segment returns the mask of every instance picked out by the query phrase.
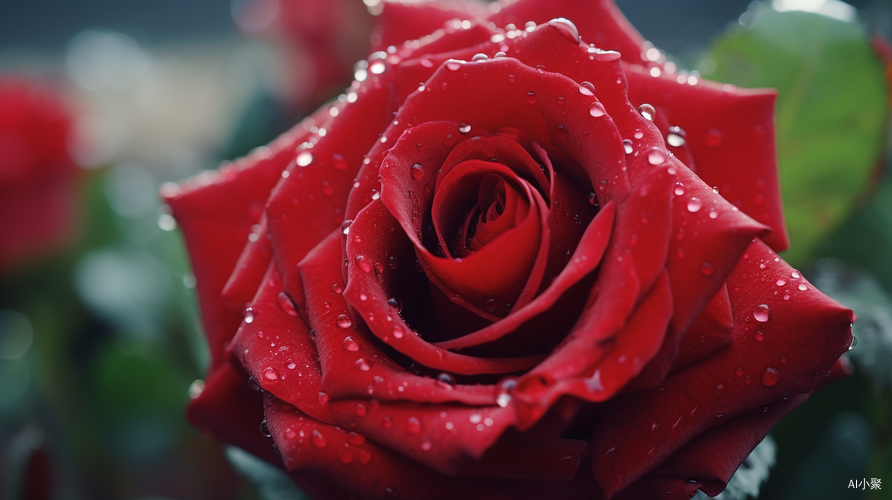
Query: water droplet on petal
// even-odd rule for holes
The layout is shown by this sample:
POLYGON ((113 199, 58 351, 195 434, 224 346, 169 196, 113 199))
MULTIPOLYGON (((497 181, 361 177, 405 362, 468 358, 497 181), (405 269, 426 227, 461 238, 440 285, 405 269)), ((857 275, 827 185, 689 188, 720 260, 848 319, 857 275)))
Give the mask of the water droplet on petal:
POLYGON ((366 371, 370 370, 371 367, 369 363, 364 360, 363 358, 358 358, 355 363, 355 367, 361 371, 366 371))
POLYGON ((767 322, 769 318, 769 310, 768 306, 764 304, 760 304, 755 307, 753 314, 754 318, 759 322, 767 322))
POLYGON ((459 132, 463 134, 465 134, 469 133, 471 129, 471 125, 470 125, 466 123, 461 123, 459 126, 459 132))
POLYGON ((802 284, 799 284, 798 288, 800 291, 804 291, 808 290, 808 288, 804 283, 800 283, 802 284))
POLYGON ((666 161, 666 156, 664 152, 657 148, 655 148, 648 152, 647 161, 652 165, 659 165, 666 161))
MULTIPOLYGON (((332 164, 335 169, 342 171, 346 169, 348 165, 347 166, 347 161, 343 155, 336 153, 332 157, 332 164)), ((336 108, 331 108, 334 109, 336 108)))
POLYGON ((639 106, 638 109, 639 114, 644 118, 650 121, 654 120, 656 112, 653 106, 646 103, 639 106))
POLYGON ((271 438, 271 434, 268 428, 267 420, 265 419, 261 421, 260 428, 260 434, 267 438, 271 438))
POLYGON ((669 132, 667 136, 667 142, 670 146, 675 147, 680 147, 685 144, 685 140, 686 134, 684 130, 677 126, 673 126, 669 128, 669 132))
POLYGON ((517 385, 517 379, 510 377, 499 382, 496 388, 496 401, 497 405, 503 408, 508 405, 512 398, 511 393, 517 385))
POLYGON ((591 83, 587 81, 583 81, 583 82, 579 84, 578 89, 579 93, 583 95, 590 96, 594 96, 596 90, 595 86, 591 83))
POLYGON ((696 197, 692 197, 688 202, 687 205, 687 209, 688 211, 693 213, 699 211, 702 205, 700 200, 696 197))
POLYGON ((372 265, 368 258, 362 255, 358 255, 354 260, 359 267, 362 271, 367 273, 372 270, 372 265))
POLYGON ((411 177, 416 180, 421 180, 424 176, 424 169, 422 165, 416 162, 411 168, 411 177))
POLYGON ((362 403, 358 403, 355 408, 355 414, 358 416, 366 416, 368 412, 368 408, 363 404, 362 403))
POLYGON ((350 228, 353 223, 353 220, 346 220, 341 224, 341 228, 343 235, 348 235, 349 233, 350 228))
POLYGON ((767 387, 771 387, 775 385, 779 382, 780 378, 780 373, 778 369, 771 367, 766 367, 763 372, 761 378, 761 384, 767 387))
POLYGON ((352 321, 349 316, 345 314, 342 314, 338 316, 336 323, 338 327, 343 328, 350 328, 352 325, 352 321))
POLYGON ((291 316, 297 316, 297 311, 295 306, 293 302, 289 296, 284 292, 280 292, 278 295, 278 303, 281 309, 287 314, 291 316))
POLYGON ((446 63, 446 65, 449 70, 455 71, 461 68, 461 64, 459 62, 451 61, 446 63))
POLYGON ((399 339, 403 338, 404 334, 404 333, 403 329, 399 326, 395 326, 393 329, 392 333, 394 337, 394 338, 399 339))
POLYGON ((526 93, 526 101, 531 104, 535 104, 537 101, 536 97, 534 92, 530 91, 526 93))
POLYGON ((776 283, 777 286, 783 286, 787 283, 786 282, 783 278, 781 278, 777 280, 776 283))
POLYGON ((420 432, 421 428, 421 424, 418 418, 414 417, 409 417, 407 421, 406 428, 407 433, 412 434, 416 434, 420 432))
POLYGON ((456 384, 456 380, 451 374, 447 373, 440 373, 437 377, 436 381, 436 385, 444 389, 450 390, 453 389, 456 384))
POLYGON ((402 304, 400 300, 396 298, 391 298, 388 300, 388 304, 392 307, 396 309, 399 314, 402 310, 402 304))
POLYGON ((513 74, 509 74, 507 78, 508 78, 509 83, 514 83, 516 79, 516 78, 513 74))
POLYGON ((317 429, 312 431, 311 441, 314 446, 318 448, 324 448, 327 443, 326 439, 317 429))
POLYGON ((276 369, 271 367, 264 369, 263 375, 264 379, 268 380, 269 381, 274 381, 278 379, 279 375, 276 369))
POLYGON ((319 392, 318 395, 318 399, 320 404, 322 405, 326 405, 331 397, 326 393, 324 392, 319 392))
POLYGON ((343 341, 342 346, 345 351, 355 352, 359 350, 359 344, 350 336, 346 336, 343 341))
POLYGON ((700 269, 701 273, 705 276, 711 276, 714 272, 714 265, 708 262, 703 262, 700 269))
POLYGON ((852 350, 857 346, 858 341, 857 337, 853 336, 852 339, 851 343, 848 349, 849 350, 851 351, 852 350))
POLYGON ((723 396, 725 394, 726 390, 724 385, 723 384, 719 384, 714 387, 713 391, 713 395, 715 398, 719 398, 723 396))
POLYGON ((308 151, 303 151, 297 155, 296 164, 300 167, 305 167, 311 164, 313 160, 313 155, 308 151))
POLYGON ((590 192, 588 198, 589 205, 598 206, 598 200, 596 195, 594 192, 590 192))
POLYGON ((793 279, 797 279, 801 278, 801 274, 798 271, 794 270, 793 272, 792 270, 791 276, 793 279))
POLYGON ((580 36, 577 27, 569 20, 565 18, 554 18, 547 23, 554 27, 567 39, 574 43, 579 43, 580 36))
POLYGON ((490 58, 485 54, 481 53, 477 53, 479 54, 475 54, 472 58, 472 61, 475 62, 483 60, 487 60, 490 58))
POLYGON ((389 429, 393 426, 393 421, 391 417, 387 416, 384 416, 382 420, 382 425, 385 429, 389 429))
POLYGON ((255 316, 254 311, 252 307, 249 307, 245 309, 244 316, 244 322, 249 324, 253 322, 255 318, 255 316))
POLYGON ((420 445, 420 448, 424 451, 429 451, 432 447, 432 442, 428 439, 426 438, 425 437, 420 445))
POLYGON ((632 154, 634 150, 632 141, 628 139, 624 139, 622 142, 624 147, 624 150, 627 155, 632 154))
POLYGON ((680 196, 684 194, 685 192, 684 187, 682 183, 676 183, 676 185, 674 189, 675 194, 680 196))
POLYGON ((606 111, 603 105, 599 102, 594 102, 590 108, 590 112, 591 116, 596 117, 601 117, 605 115, 606 111))

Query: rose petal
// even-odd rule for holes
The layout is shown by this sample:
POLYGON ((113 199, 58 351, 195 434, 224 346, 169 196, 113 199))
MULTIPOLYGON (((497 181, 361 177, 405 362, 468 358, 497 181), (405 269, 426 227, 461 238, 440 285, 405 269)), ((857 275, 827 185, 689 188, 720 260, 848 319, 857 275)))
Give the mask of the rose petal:
POLYGON ((761 237, 778 252, 788 247, 779 189, 774 128, 774 105, 776 94, 775 90, 749 90, 702 80, 692 86, 677 75, 665 73, 658 79, 627 66, 630 101, 635 105, 647 102, 658 108, 659 113, 666 113, 670 122, 684 129, 687 134, 686 142, 696 162, 698 176, 709 186, 717 186, 721 195, 755 220, 773 229, 771 233, 761 237))
MULTIPOLYGON (((531 356, 489 358, 466 356, 441 349, 427 342, 415 333, 409 325, 388 304, 389 295, 384 287, 389 279, 384 265, 393 249, 388 247, 400 241, 392 237, 382 242, 376 239, 381 235, 399 235, 397 222, 380 201, 375 201, 359 214, 351 227, 346 257, 350 263, 348 287, 344 290, 344 296, 364 320, 374 334, 388 345, 407 356, 415 362, 433 369, 464 375, 512 373, 529 369, 541 360, 542 356, 535 355, 531 356)), ((333 251, 340 242, 336 241, 328 250, 333 251)))
MULTIPOLYGON (((414 3, 406 3, 391 1, 381 1, 383 9, 377 19, 380 38, 374 45, 374 51, 386 50, 388 46, 398 46, 403 42, 420 38, 435 32, 444 26, 447 22, 454 19, 463 20, 469 20, 475 17, 468 7, 473 5, 467 2, 449 3, 434 1, 429 1, 414 3)), ((466 44, 459 47, 467 47, 466 44)))
POLYGON ((297 315, 296 307, 283 290, 281 279, 274 265, 270 265, 251 304, 250 322, 245 318, 230 345, 230 349, 260 387, 318 420, 334 423, 324 400, 320 400, 318 394, 323 391, 319 362, 315 353, 315 345, 306 325, 297 315))
MULTIPOLYGON (((456 498, 479 499, 535 499, 554 489, 554 485, 520 485, 513 481, 505 481, 447 477, 430 470, 418 463, 375 443, 372 436, 350 432, 314 420, 276 399, 270 397, 265 409, 268 426, 281 452, 286 466, 291 473, 300 472, 336 485, 347 493, 364 498, 417 498, 451 500, 456 498)), ((333 406, 349 404, 341 402, 333 406)), ((364 418, 372 418, 370 413, 364 418)), ((399 432, 406 432, 400 427, 399 432)))
POLYGON ((258 223, 261 216, 264 202, 292 156, 293 147, 309 135, 310 118, 281 136, 268 147, 256 149, 251 155, 217 171, 207 172, 174 188, 163 188, 161 194, 167 204, 171 207, 185 238, 196 280, 203 321, 212 355, 212 366, 216 367, 222 362, 224 345, 234 334, 241 320, 241 312, 230 311, 220 295, 246 243, 253 225, 258 223))
POLYGON ((715 356, 670 376, 659 388, 639 392, 612 404, 598 424, 592 440, 593 469, 599 483, 608 495, 620 490, 665 459, 694 437, 730 418, 781 399, 784 394, 811 393, 824 377, 837 357, 848 348, 851 340, 851 312, 820 293, 800 278, 792 278, 792 270, 759 240, 755 240, 728 280, 729 293, 735 321, 734 341, 715 356), (781 294, 775 295, 777 276, 791 277, 797 287, 802 284, 807 290, 793 292, 786 301, 781 294), (817 337, 814 332, 825 332, 825 336, 817 337), (627 440, 621 436, 637 436, 627 440), (613 447, 609 456, 603 455, 613 447), (774 279, 761 280, 763 276, 774 279))
POLYGON ((546 2, 538 0, 520 0, 502 8, 499 12, 490 16, 488 20, 502 27, 511 22, 521 29, 530 20, 540 24, 559 17, 568 19, 574 23, 583 41, 594 44, 597 48, 619 51, 624 61, 640 64, 646 60, 642 56, 644 49, 644 40, 611 0, 554 0, 546 2))

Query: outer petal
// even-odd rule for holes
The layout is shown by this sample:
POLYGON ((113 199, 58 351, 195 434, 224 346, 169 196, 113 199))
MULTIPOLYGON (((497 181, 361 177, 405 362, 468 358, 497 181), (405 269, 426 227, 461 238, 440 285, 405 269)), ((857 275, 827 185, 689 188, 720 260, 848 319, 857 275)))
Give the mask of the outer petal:
POLYGON ((658 114, 665 115, 671 125, 680 127, 686 131, 685 146, 689 147, 697 167, 697 175, 709 186, 716 186, 722 196, 755 220, 773 229, 772 233, 761 236, 774 250, 781 251, 788 247, 779 188, 774 127, 774 105, 776 92, 772 90, 747 90, 707 81, 689 84, 694 81, 678 75, 665 73, 655 78, 638 67, 626 66, 630 100, 635 105, 649 103, 656 107, 658 114))
POLYGON ((735 324, 734 341, 715 356, 671 376, 658 388, 637 393, 613 403, 599 422, 592 439, 593 472, 608 497, 621 490, 668 457, 693 438, 733 417, 782 399, 784 394, 810 393, 822 380, 835 361, 850 345, 852 313, 814 289, 783 262, 757 239, 729 279, 728 283, 735 324), (775 295, 777 278, 789 278, 793 290, 775 295))
POLYGON ((225 342, 231 338, 241 320, 241 311, 231 311, 221 297, 221 293, 247 241, 253 225, 257 224, 261 216, 264 202, 287 164, 292 158, 295 145, 300 143, 309 133, 309 121, 297 126, 267 147, 257 149, 251 155, 217 171, 206 172, 180 185, 164 185, 160 194, 170 206, 183 232, 196 279, 203 320, 212 356, 212 366, 221 364, 225 342))

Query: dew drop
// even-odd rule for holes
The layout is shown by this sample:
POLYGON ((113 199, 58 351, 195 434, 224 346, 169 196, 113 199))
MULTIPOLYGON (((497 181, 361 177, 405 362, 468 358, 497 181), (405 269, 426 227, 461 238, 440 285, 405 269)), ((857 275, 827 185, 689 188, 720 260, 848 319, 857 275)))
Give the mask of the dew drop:
POLYGON ((511 392, 517 385, 517 379, 510 377, 500 381, 496 388, 496 401, 497 405, 503 408, 507 406, 512 399, 511 392))
POLYGON ((754 337, 758 341, 763 341, 764 339, 764 334, 760 333, 762 332, 757 332, 754 337))
POLYGON ((693 213, 699 211, 702 205, 700 200, 696 197, 692 197, 688 202, 687 205, 687 209, 688 211, 693 213))
POLYGON ((344 328, 344 329, 352 327, 352 321, 349 316, 345 314, 342 314, 337 317, 336 323, 339 328, 344 328))
POLYGON ((394 255, 388 256, 387 263, 389 269, 394 270, 398 268, 399 262, 398 258, 394 255))
POLYGON ((488 60, 489 58, 486 54, 480 53, 478 53, 473 56, 471 60, 475 62, 483 60, 488 60))
POLYGON ((628 139, 624 139, 622 142, 624 147, 624 150, 627 155, 632 154, 634 150, 632 141, 628 139))
POLYGON ((351 225, 353 224, 353 220, 346 220, 341 224, 341 228, 343 235, 348 235, 350 230, 351 225))
POLYGON ((249 307, 245 309, 244 316, 244 322, 249 324, 254 322, 255 316, 254 311, 252 307, 249 307))
POLYGON ((808 290, 808 288, 804 283, 800 283, 802 284, 799 284, 798 288, 800 291, 804 291, 808 290))
POLYGON ((801 274, 797 271, 793 270, 795 271, 792 271, 791 276, 793 279, 797 279, 801 278, 801 274))
POLYGON ((677 126, 673 126, 669 128, 669 132, 667 136, 667 142, 670 146, 675 147, 680 147, 685 144, 685 140, 686 134, 684 130, 677 126))
POLYGON ((596 102, 591 105, 589 112, 590 111, 591 116, 596 117, 601 117, 605 115, 606 111, 603 105, 599 102, 596 102))
POLYGON ((284 292, 280 292, 278 295, 278 303, 281 309, 287 314, 291 316, 297 316, 297 311, 295 306, 293 302, 289 296, 284 292))
POLYGON ((358 403, 355 408, 355 414, 362 417, 366 416, 368 412, 368 408, 363 404, 362 403, 358 403))
POLYGON ((851 343, 848 349, 850 351, 854 349, 857 345, 858 341, 857 337, 853 336, 852 339, 851 343))
POLYGON ((590 192, 588 198, 589 205, 598 206, 598 200, 596 195, 594 192, 590 192))
POLYGON ((296 164, 300 167, 305 167, 311 164, 313 160, 313 155, 308 151, 304 151, 297 155, 296 164))
POLYGON ((436 379, 436 385, 444 389, 450 390, 453 389, 456 384, 456 380, 451 374, 447 373, 440 373, 436 379))
POLYGON ((369 363, 364 360, 363 358, 360 358, 356 360, 355 365, 356 368, 361 371, 366 371, 370 370, 371 367, 369 363))
POLYGON ((463 134, 465 134, 469 133, 471 129, 471 125, 470 125, 466 123, 461 123, 459 126, 459 132, 463 134))
POLYGON ((355 352, 359 350, 359 344, 350 336, 346 336, 343 341, 342 346, 345 351, 355 352))
POLYGON ((337 170, 344 171, 347 167, 347 161, 345 157, 341 154, 335 153, 332 157, 332 163, 333 167, 337 170))
POLYGON ((583 82, 579 84, 578 89, 579 93, 583 95, 590 96, 594 96, 596 90, 595 86, 591 83, 587 81, 583 81, 583 82))
POLYGON ((400 300, 393 297, 388 300, 388 305, 396 309, 398 313, 402 312, 402 304, 400 300))
POLYGON ((416 434, 420 432, 421 428, 421 424, 418 418, 413 416, 408 418, 406 426, 406 432, 410 434, 416 434))
POLYGON ((313 430, 311 438, 311 441, 314 446, 318 448, 324 448, 327 443, 326 438, 317 430, 313 430))
POLYGON ((650 121, 654 120, 656 112, 653 106, 646 103, 639 106, 638 109, 639 114, 644 118, 650 121))
POLYGON ((680 196, 684 194, 685 192, 684 187, 682 183, 676 183, 676 185, 674 189, 675 194, 680 196))
POLYGON ((342 463, 347 464, 351 463, 353 458, 353 456, 352 452, 348 449, 345 449, 340 451, 339 455, 339 459, 342 463))
POLYGON ((509 74, 507 78, 510 83, 514 83, 516 79, 516 78, 513 74, 509 74))
POLYGON ((265 419, 261 421, 260 426, 260 434, 267 438, 271 438, 272 437, 270 432, 268 428, 267 420, 265 419))
POLYGON ((783 286, 786 284, 786 280, 782 279, 784 278, 780 278, 776 281, 776 285, 779 286, 783 286))
POLYGON ((767 387, 771 387, 775 385, 779 382, 780 376, 780 371, 776 368, 770 367, 766 367, 763 372, 761 376, 761 381, 762 385, 767 387))
POLYGON ((714 265, 708 262, 703 262, 700 269, 701 273, 705 276, 711 276, 714 272, 714 265))
POLYGON ((648 152, 647 161, 652 165, 659 165, 666 161, 666 156, 664 152, 657 148, 655 148, 648 152))
POLYGON ((420 448, 424 451, 429 451, 432 447, 432 442, 426 438, 425 438, 420 445, 420 448))
POLYGON ((388 416, 384 416, 382 420, 382 424, 383 428, 388 429, 392 428, 393 422, 392 418, 388 416))
POLYGON ((403 338, 404 334, 404 333, 403 329, 399 326, 395 326, 393 329, 392 333, 394 337, 394 338, 399 339, 403 338))
POLYGON ((276 369, 271 367, 264 369, 263 375, 264 379, 268 380, 269 381, 274 381, 278 379, 279 375, 276 369))
POLYGON ((341 294, 343 292, 343 288, 339 284, 336 284, 332 285, 332 291, 337 294, 341 294))
POLYGON ((416 180, 421 180, 424 176, 424 169, 422 165, 416 162, 411 168, 411 177, 416 180))
POLYGON ((753 314, 754 318, 759 322, 767 322, 769 318, 769 310, 768 306, 764 304, 760 304, 755 307, 753 314))
POLYGON ((495 311, 497 307, 497 298, 494 296, 488 296, 484 302, 484 306, 487 311, 491 313, 495 311))
POLYGON ((546 23, 556 28, 560 34, 573 43, 579 43, 580 38, 578 30, 574 23, 565 18, 555 18, 546 23))
POLYGON ((714 387, 713 391, 713 395, 715 398, 719 398, 723 396, 725 394, 726 390, 724 385, 722 384, 718 384, 714 387))
POLYGON ((368 258, 362 255, 358 255, 354 260, 359 267, 362 271, 367 273, 372 270, 372 265, 368 258))
POLYGON ((534 92, 529 90, 526 94, 526 101, 531 104, 535 104, 537 101, 537 99, 534 92))
POLYGON ((327 393, 323 392, 319 392, 318 394, 318 398, 319 402, 323 406, 327 404, 330 398, 330 397, 327 393))

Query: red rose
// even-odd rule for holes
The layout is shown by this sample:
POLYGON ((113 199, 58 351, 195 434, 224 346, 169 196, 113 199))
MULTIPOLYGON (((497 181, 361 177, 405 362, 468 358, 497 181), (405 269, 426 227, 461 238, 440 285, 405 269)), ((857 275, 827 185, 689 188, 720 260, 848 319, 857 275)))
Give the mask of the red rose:
POLYGON ((11 268, 30 257, 60 243, 70 236, 74 211, 78 170, 67 149, 71 128, 69 113, 61 98, 50 89, 18 77, 0 77, 0 231, 4 235, 0 240, 0 271, 11 268))
POLYGON ((773 92, 739 90, 671 72, 608 1, 522 0, 467 22, 454 21, 432 35, 373 55, 347 93, 271 144, 219 171, 162 191, 186 233, 214 363, 204 389, 188 410, 195 425, 282 466, 313 498, 686 498, 700 488, 714 496, 776 421, 808 397, 851 343, 851 313, 816 290, 773 252, 786 246, 778 193, 773 135, 773 92), (282 460, 256 430, 262 419, 282 460))

